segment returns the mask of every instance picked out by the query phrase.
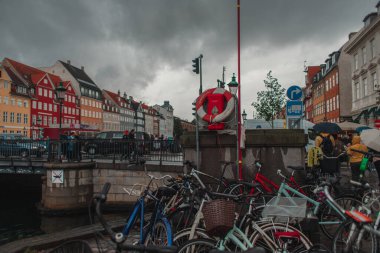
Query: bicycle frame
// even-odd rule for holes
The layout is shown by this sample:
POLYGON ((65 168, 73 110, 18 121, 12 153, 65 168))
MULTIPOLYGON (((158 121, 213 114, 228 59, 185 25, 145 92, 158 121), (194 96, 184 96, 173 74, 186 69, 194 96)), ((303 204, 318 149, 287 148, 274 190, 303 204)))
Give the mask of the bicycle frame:
MULTIPOLYGON (((313 213, 315 216, 318 212, 321 203, 312 199, 309 197, 299 192, 295 189, 282 182, 277 196, 279 197, 282 195, 289 198, 291 201, 291 197, 289 193, 290 192, 296 195, 296 196, 304 199, 309 203, 313 205, 313 213)), ((347 219, 344 213, 342 213, 340 209, 338 209, 327 197, 326 202, 328 206, 332 207, 334 211, 338 213, 341 217, 343 221, 347 219)), ((330 225, 343 223, 341 222, 321 222, 320 220, 319 224, 330 224, 330 225)))

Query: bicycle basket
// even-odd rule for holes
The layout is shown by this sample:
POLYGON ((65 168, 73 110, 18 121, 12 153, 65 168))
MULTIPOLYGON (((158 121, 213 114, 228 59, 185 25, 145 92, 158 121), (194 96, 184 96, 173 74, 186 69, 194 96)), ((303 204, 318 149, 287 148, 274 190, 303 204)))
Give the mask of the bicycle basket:
POLYGON ((274 218, 278 221, 285 221, 289 218, 300 218, 302 219, 306 217, 307 200, 305 199, 293 197, 287 198, 289 197, 273 197, 267 204, 264 208, 262 212, 262 217, 270 217, 274 218))
POLYGON ((234 224, 235 214, 235 204, 233 201, 218 199, 205 203, 202 211, 203 213, 206 230, 210 235, 222 237, 232 228, 234 224))

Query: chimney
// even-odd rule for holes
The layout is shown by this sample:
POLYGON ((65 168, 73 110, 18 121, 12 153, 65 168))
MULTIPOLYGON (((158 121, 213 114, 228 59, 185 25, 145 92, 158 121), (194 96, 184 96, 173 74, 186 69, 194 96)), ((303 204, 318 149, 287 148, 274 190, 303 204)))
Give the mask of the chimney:
POLYGON ((67 64, 70 65, 71 65, 71 61, 69 60, 67 60, 67 64))
POLYGON ((349 40, 354 36, 355 36, 357 32, 353 32, 349 33, 349 40))
POLYGON ((120 90, 118 90, 118 96, 120 96, 120 90))
POLYGON ((81 66, 81 70, 84 71, 84 66, 81 66))
POLYGON ((127 99, 127 95, 125 91, 123 95, 124 99, 127 99))

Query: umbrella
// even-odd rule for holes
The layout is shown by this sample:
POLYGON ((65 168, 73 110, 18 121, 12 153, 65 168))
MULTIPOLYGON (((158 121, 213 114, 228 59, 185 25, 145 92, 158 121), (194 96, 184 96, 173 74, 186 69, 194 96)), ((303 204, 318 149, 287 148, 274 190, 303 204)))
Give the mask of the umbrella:
POLYGON ((316 131, 318 133, 324 132, 325 133, 333 134, 341 132, 342 130, 336 123, 326 122, 320 122, 322 123, 318 123, 313 126, 314 131, 316 131))
POLYGON ((356 129, 355 131, 359 133, 360 133, 365 130, 372 129, 371 127, 366 126, 362 126, 357 128, 356 129))
POLYGON ((362 127, 367 127, 366 125, 362 125, 357 123, 345 121, 344 122, 338 123, 336 124, 344 131, 355 131, 357 128, 362 127))
POLYGON ((360 135, 362 141, 367 147, 379 152, 380 152, 380 131, 376 129, 370 129, 366 130, 363 130, 361 134, 360 135))

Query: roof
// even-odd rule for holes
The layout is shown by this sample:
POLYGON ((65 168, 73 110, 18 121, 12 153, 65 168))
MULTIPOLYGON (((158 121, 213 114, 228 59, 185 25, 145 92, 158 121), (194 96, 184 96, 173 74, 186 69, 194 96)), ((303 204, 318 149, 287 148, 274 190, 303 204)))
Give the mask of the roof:
POLYGON ((59 61, 69 72, 81 85, 90 86, 92 86, 98 89, 99 89, 97 85, 95 83, 85 72, 85 71, 72 65, 59 60, 59 61))
POLYGON ((14 84, 23 86, 27 87, 26 83, 25 85, 24 83, 9 67, 5 66, 3 66, 9 77, 12 81, 14 84))
POLYGON ((113 92, 107 90, 103 90, 103 92, 107 94, 113 101, 116 104, 120 106, 121 106, 121 103, 118 98, 122 98, 119 95, 113 92))

